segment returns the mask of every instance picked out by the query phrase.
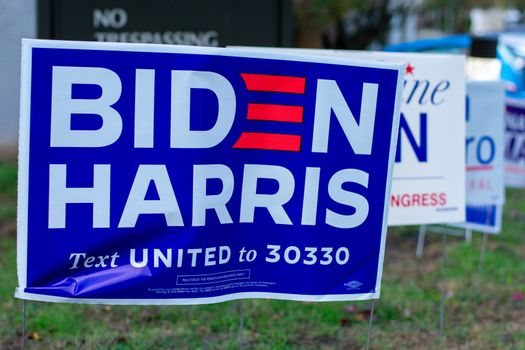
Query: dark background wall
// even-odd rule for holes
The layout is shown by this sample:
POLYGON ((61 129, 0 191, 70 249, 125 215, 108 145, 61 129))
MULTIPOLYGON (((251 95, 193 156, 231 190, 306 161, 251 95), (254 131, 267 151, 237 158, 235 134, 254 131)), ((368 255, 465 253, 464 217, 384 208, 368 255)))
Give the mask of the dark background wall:
POLYGON ((291 46, 293 37, 293 21, 292 4, 290 0, 154 0, 39 0, 39 37, 56 39, 137 42, 215 46, 238 45, 265 46, 291 46))

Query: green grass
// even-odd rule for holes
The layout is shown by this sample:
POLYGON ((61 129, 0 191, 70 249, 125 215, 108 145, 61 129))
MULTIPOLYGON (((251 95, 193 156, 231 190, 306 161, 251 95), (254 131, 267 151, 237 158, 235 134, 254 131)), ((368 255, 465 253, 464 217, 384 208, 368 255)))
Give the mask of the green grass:
POLYGON ((16 217, 16 197, 17 189, 16 185, 17 181, 17 169, 15 165, 10 163, 2 163, 0 160, 0 220, 13 219, 16 217))
MULTIPOLYGON (((424 257, 418 261, 415 257, 416 227, 392 228, 388 237, 381 298, 376 307, 372 339, 372 349, 525 349, 525 301, 512 301, 516 292, 525 293, 525 191, 508 190, 502 234, 490 237, 481 275, 477 274, 482 235, 476 233, 470 246, 460 238, 448 237, 445 283, 440 283, 442 243, 441 234, 428 234, 424 257), (445 329, 445 338, 438 337, 440 290, 442 286, 447 290, 445 329)), ((239 309, 240 301, 210 305, 152 307, 54 304, 50 303, 27 302, 27 315, 28 349, 238 349, 239 309)), ((244 349, 361 349, 366 344, 369 302, 308 303, 268 300, 246 300, 242 302, 244 318, 244 349)), ((19 349, 21 322, 21 302, 12 297, 16 284, 16 234, 15 230, 16 166, 9 164, 0 164, 0 349, 19 349)))

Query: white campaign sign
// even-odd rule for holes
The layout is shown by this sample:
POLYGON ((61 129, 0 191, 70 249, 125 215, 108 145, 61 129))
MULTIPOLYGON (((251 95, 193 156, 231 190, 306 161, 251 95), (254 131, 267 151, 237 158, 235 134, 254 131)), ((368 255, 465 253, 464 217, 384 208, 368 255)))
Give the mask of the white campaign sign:
MULTIPOLYGON (((465 221, 465 156, 464 152, 465 130, 465 58, 459 55, 426 54, 414 53, 374 53, 369 56, 373 58, 406 63, 406 68, 400 126, 390 203, 389 225, 426 224, 461 221, 465 221)), ((367 53, 363 52, 358 55, 363 58, 367 53)))
POLYGON ((504 181, 504 128, 505 91, 503 83, 499 81, 468 81, 467 86, 467 110, 466 119, 467 123, 466 148, 466 180, 467 196, 466 219, 464 223, 452 225, 454 226, 496 234, 501 231, 502 207, 505 200, 504 181))
POLYGON ((468 81, 467 86, 467 102, 466 177, 467 195, 466 200, 468 205, 498 205, 503 204, 505 199, 504 184, 504 107, 504 84, 499 81, 468 81))
POLYGON ((465 57, 461 55, 415 53, 395 53, 364 51, 348 51, 307 49, 251 48, 255 50, 267 50, 299 54, 314 54, 361 59, 401 62, 406 64, 400 125, 392 186, 388 225, 402 225, 463 222, 465 218, 465 98, 466 92, 465 57))

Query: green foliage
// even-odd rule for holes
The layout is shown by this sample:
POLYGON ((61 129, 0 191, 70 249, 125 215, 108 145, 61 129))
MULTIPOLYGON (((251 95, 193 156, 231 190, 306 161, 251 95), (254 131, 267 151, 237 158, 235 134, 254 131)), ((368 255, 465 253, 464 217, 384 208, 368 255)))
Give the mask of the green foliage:
POLYGON ((304 25, 315 26, 325 26, 340 19, 350 10, 362 10, 377 6, 373 3, 360 0, 299 0, 295 2, 295 11, 297 20, 300 27, 304 25))
POLYGON ((4 163, 0 162, 0 221, 4 219, 12 219, 16 217, 16 207, 15 203, 16 199, 17 189, 16 182, 17 184, 17 169, 15 165, 10 163, 4 163))
POLYGON ((17 168, 15 164, 9 163, 4 163, 0 162, 0 195, 4 195, 9 197, 13 199, 16 198, 16 192, 17 186, 16 188, 17 178, 17 168))

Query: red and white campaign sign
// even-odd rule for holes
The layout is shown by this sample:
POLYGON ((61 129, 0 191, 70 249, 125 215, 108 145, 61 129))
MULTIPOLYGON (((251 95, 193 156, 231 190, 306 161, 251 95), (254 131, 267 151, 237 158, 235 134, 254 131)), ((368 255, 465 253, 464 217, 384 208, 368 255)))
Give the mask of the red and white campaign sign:
POLYGON ((505 184, 510 187, 525 188, 525 101, 512 99, 507 99, 506 104, 505 125, 506 123, 505 134, 505 184))
POLYGON ((370 53, 362 52, 358 56, 406 63, 400 124, 390 202, 389 225, 426 224, 465 221, 465 155, 463 151, 465 146, 465 57, 458 55, 425 54, 417 53, 370 53))
POLYGON ((499 81, 468 81, 467 86, 467 112, 466 119, 467 123, 466 154, 466 177, 467 195, 466 200, 468 205, 502 205, 505 199, 504 182, 504 107, 505 92, 503 83, 499 81))
POLYGON ((380 61, 400 62, 407 64, 404 80, 400 124, 391 193, 388 226, 402 225, 463 222, 465 218, 465 137, 466 133, 465 110, 466 81, 465 74, 465 57, 461 55, 415 53, 401 53, 305 49, 251 48, 255 50, 276 50, 283 52, 301 54, 314 54, 380 61))

